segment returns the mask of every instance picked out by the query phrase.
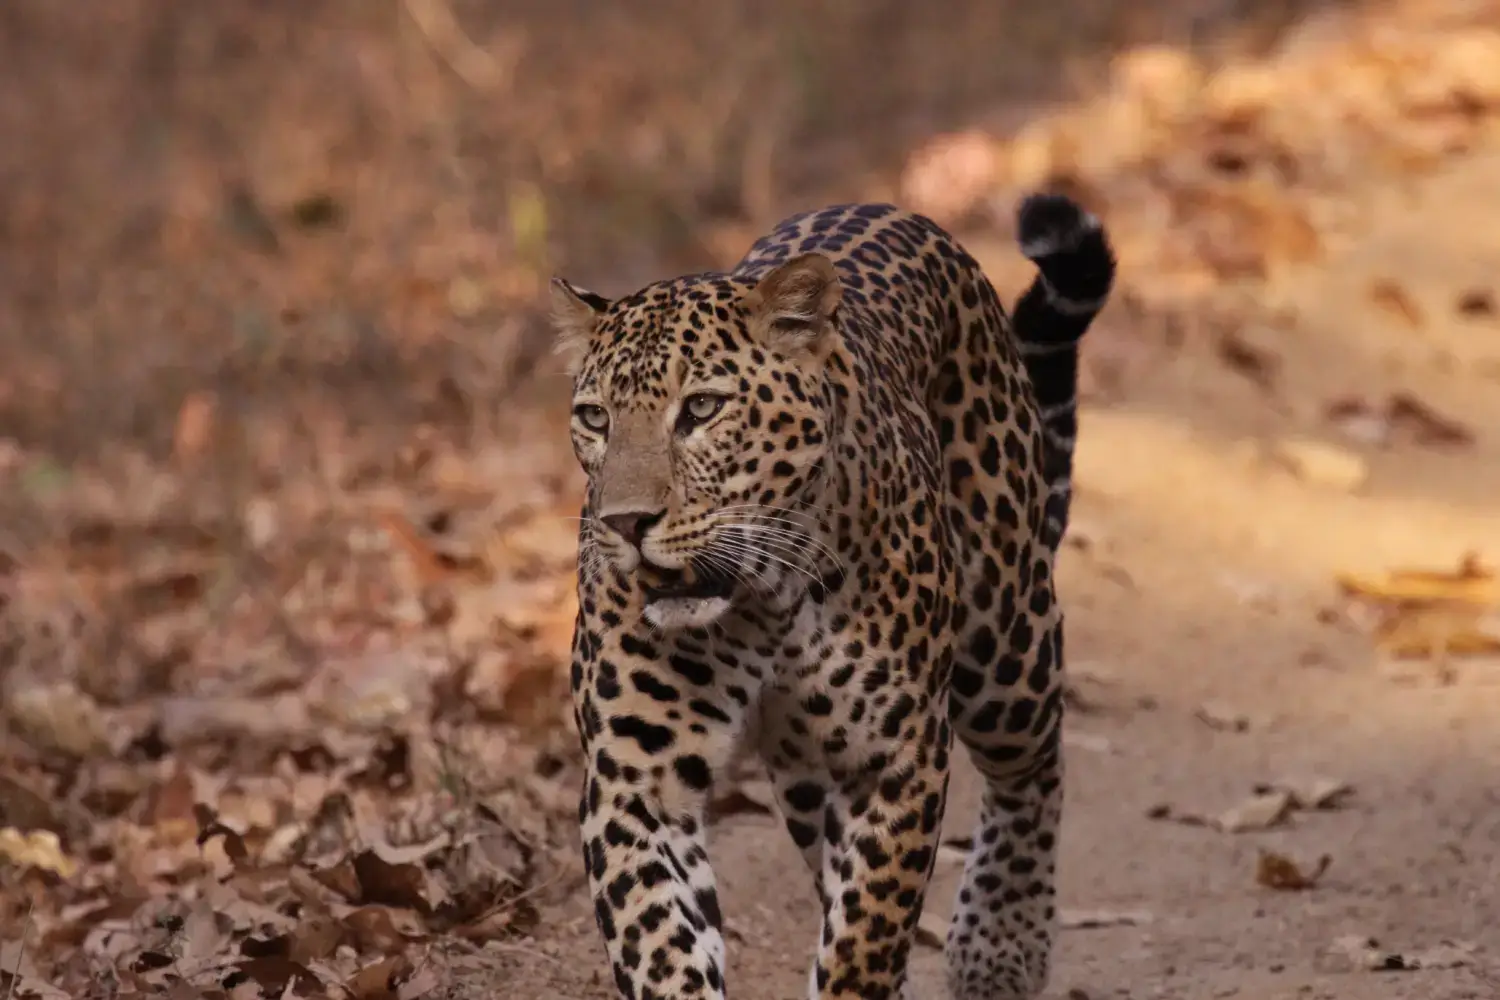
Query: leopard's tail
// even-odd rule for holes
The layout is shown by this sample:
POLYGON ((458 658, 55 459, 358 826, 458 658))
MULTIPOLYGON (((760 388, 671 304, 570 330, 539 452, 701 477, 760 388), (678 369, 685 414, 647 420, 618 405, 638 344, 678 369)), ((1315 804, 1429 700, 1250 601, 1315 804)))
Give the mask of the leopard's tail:
POLYGON ((1037 194, 1027 197, 1019 207, 1017 231, 1021 251, 1038 266, 1038 276, 1013 309, 1012 324, 1042 418, 1045 449, 1044 472, 1051 492, 1046 508, 1046 539, 1053 548, 1060 544, 1066 530, 1071 500, 1073 456, 1077 430, 1077 381, 1079 342, 1107 300, 1115 274, 1115 257, 1100 221, 1064 195, 1037 194))

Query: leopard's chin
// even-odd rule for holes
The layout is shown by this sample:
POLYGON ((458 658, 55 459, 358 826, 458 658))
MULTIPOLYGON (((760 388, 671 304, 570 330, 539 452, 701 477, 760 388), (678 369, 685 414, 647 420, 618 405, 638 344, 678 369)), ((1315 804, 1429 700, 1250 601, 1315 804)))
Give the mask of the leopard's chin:
POLYGON ((707 597, 666 597, 648 601, 643 611, 644 618, 653 626, 664 631, 673 631, 707 627, 723 616, 731 608, 731 600, 726 596, 707 597))

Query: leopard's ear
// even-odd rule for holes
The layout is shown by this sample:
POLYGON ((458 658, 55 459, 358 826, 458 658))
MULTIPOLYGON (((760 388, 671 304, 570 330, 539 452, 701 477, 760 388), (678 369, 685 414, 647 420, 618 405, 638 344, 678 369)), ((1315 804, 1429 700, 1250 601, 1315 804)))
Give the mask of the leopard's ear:
POLYGON ((749 302, 754 332, 766 346, 779 353, 791 355, 805 354, 820 358, 825 357, 835 338, 832 317, 841 299, 842 289, 834 265, 828 257, 818 253, 808 253, 787 261, 765 276, 750 294, 749 302))
POLYGON ((551 309, 552 323, 557 336, 556 351, 567 359, 569 372, 573 372, 584 357, 600 319, 611 303, 608 299, 574 285, 562 277, 554 277, 550 283, 551 309))

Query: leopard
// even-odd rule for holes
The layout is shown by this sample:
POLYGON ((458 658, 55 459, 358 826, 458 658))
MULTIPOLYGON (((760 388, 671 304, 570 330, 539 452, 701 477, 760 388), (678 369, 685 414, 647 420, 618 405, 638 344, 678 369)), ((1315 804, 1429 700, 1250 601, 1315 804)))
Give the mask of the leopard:
POLYGON ((948 992, 957 1000, 1034 998, 1048 983, 1058 929, 1057 872, 1063 793, 1064 638, 1055 569, 1071 510, 1080 343, 1113 288, 1117 259, 1102 223, 1070 195, 1038 190, 1019 200, 1015 237, 1036 275, 1008 313, 977 261, 932 218, 884 202, 836 205, 792 215, 755 242, 733 269, 668 278, 612 299, 557 276, 550 280, 551 330, 572 379, 570 441, 585 478, 578 536, 578 608, 571 653, 572 716, 582 748, 579 838, 595 919, 618 994, 631 1000, 726 997, 725 923, 707 842, 707 808, 740 753, 764 763, 779 820, 804 860, 822 913, 806 987, 810 997, 907 998, 914 940, 939 851, 954 749, 962 745, 983 781, 982 799, 943 947, 948 992))

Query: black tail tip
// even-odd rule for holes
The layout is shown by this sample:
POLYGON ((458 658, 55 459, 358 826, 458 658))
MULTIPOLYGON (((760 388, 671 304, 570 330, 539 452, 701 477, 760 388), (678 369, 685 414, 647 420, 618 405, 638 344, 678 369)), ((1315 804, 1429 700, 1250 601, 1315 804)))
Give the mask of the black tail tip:
POLYGON ((1101 222, 1069 197, 1058 194, 1032 194, 1022 201, 1017 212, 1017 229, 1018 241, 1024 255, 1034 261, 1060 253, 1067 253, 1080 249, 1089 236, 1101 233, 1101 222))

